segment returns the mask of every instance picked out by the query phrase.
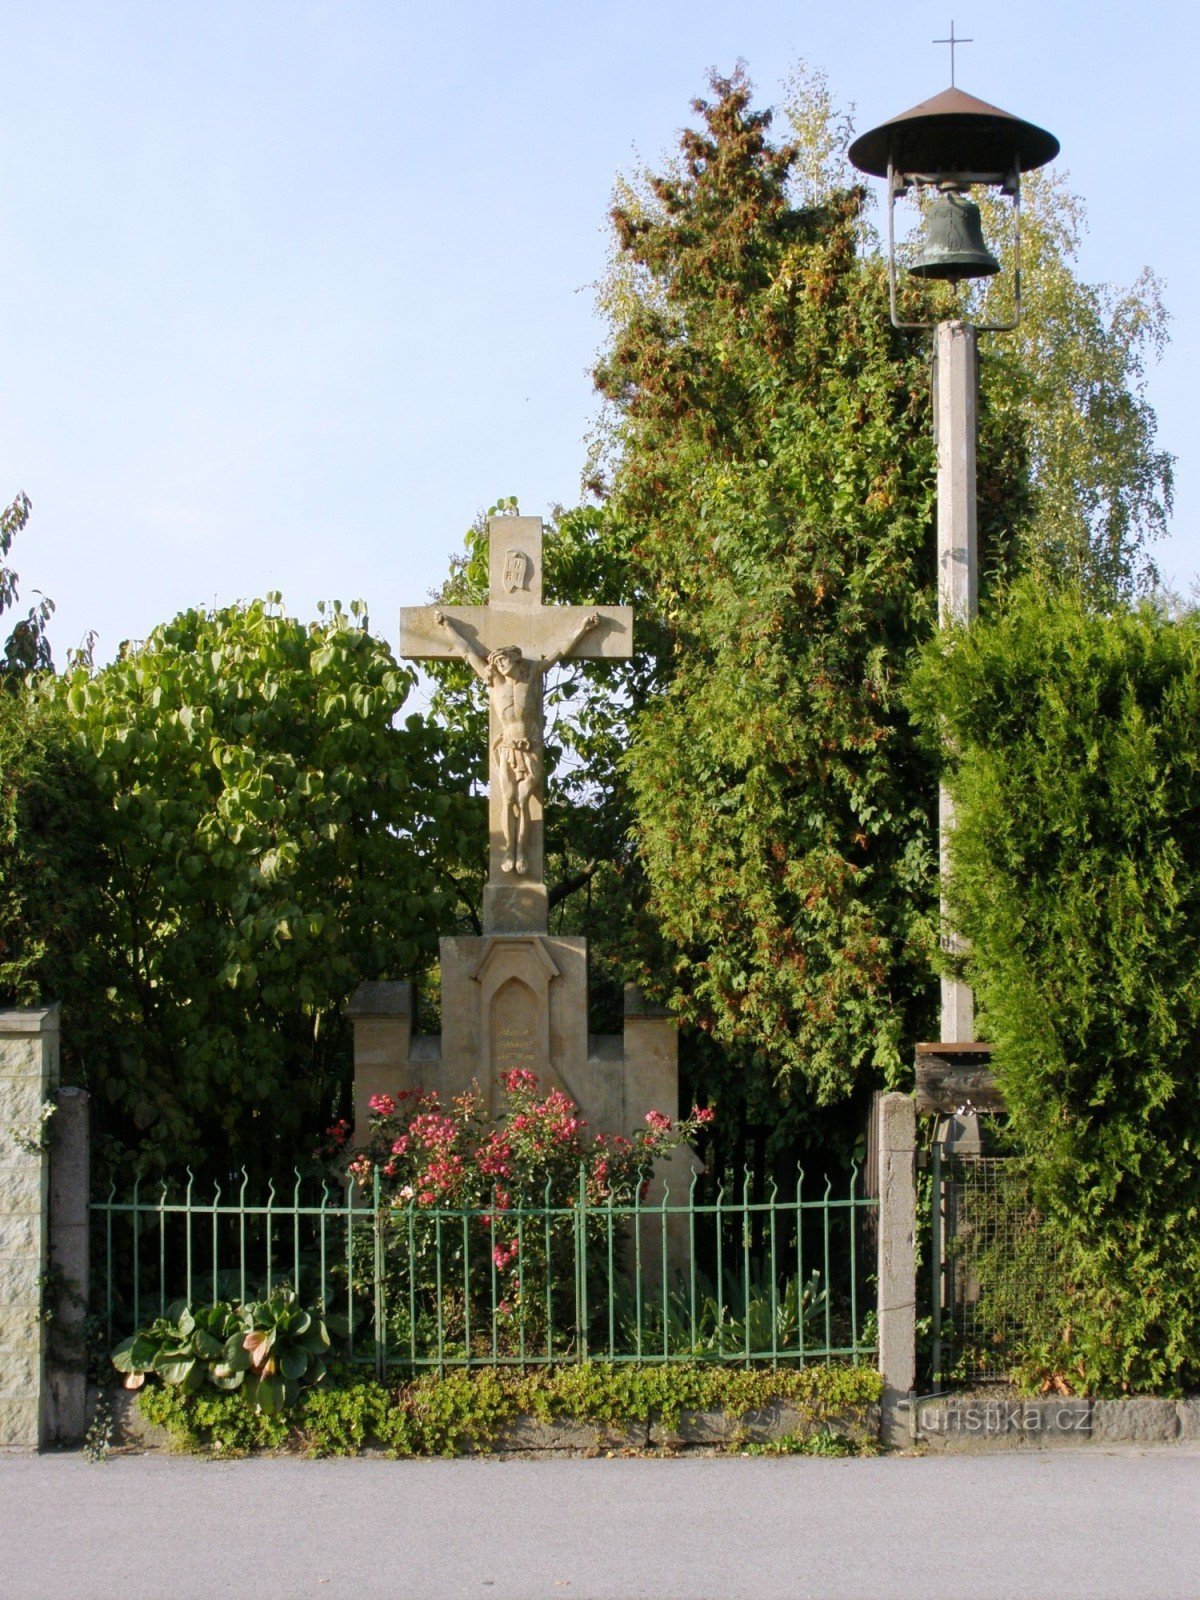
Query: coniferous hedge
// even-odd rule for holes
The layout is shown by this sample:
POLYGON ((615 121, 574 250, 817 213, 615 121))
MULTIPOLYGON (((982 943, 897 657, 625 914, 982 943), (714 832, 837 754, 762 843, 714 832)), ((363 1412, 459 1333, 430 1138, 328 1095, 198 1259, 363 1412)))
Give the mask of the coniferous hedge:
POLYGON ((1176 1392, 1200 1386, 1200 801, 1200 616, 1174 619, 1154 606, 1094 615, 1077 596, 1049 596, 1030 585, 1016 588, 1002 614, 930 646, 915 678, 915 699, 927 725, 943 736, 959 820, 952 851, 954 918, 972 945, 966 968, 980 1007, 981 1036, 996 1041, 996 1065, 1018 1139, 1030 1162, 1038 1206, 1061 1252, 1063 1276, 1027 1353, 1029 1376, 1063 1377, 1079 1390, 1176 1392))

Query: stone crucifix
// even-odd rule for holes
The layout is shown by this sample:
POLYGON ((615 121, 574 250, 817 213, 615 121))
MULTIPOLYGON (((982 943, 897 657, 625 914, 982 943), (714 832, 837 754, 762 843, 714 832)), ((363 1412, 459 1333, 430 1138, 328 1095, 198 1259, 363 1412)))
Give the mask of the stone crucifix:
POLYGON ((482 607, 431 606, 402 608, 400 616, 400 655, 410 659, 464 658, 487 686, 489 701, 489 881, 484 894, 483 921, 485 934, 546 932, 548 909, 543 857, 544 733, 542 690, 547 669, 566 657, 625 659, 632 655, 632 610, 628 607, 542 606, 542 520, 535 517, 501 516, 489 522, 489 601, 482 607))

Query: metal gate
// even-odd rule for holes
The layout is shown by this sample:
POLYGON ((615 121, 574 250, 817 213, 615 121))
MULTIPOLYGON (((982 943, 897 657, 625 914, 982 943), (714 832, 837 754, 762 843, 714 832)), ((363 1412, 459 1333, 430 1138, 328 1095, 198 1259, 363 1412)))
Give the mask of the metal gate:
POLYGON ((1056 1257, 1036 1207, 1024 1162, 1017 1156, 989 1153, 980 1139, 974 1149, 962 1147, 962 1118, 952 1117, 940 1121, 931 1149, 930 1244, 933 1388, 970 1387, 1008 1382, 1034 1328, 1057 1269, 1056 1257))

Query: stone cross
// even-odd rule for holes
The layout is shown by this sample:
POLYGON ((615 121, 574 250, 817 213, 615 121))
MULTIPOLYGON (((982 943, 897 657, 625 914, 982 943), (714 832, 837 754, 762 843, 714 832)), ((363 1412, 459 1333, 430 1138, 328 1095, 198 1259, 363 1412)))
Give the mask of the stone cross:
POLYGON ((628 607, 542 606, 542 521, 538 517, 500 516, 489 522, 489 597, 487 605, 403 607, 400 616, 400 654, 410 660, 464 658, 489 689, 489 880, 484 893, 484 933, 546 933, 548 904, 544 876, 543 829, 544 764, 542 686, 548 668, 566 657, 627 658, 632 655, 632 610, 628 607))

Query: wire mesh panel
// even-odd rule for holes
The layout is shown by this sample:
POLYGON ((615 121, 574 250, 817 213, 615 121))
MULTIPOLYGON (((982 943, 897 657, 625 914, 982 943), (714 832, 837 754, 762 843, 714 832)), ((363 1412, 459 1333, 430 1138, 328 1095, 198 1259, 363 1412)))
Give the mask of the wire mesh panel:
POLYGON ((949 1155, 935 1142, 932 1162, 933 1382, 968 1386, 1009 1381, 1059 1270, 1055 1252, 1036 1207, 1023 1163, 1013 1155, 949 1155))
POLYGON ((345 1356, 372 1365, 380 1375, 454 1366, 528 1366, 597 1359, 616 1362, 694 1360, 751 1364, 874 1357, 873 1264, 862 1249, 863 1222, 878 1203, 859 1194, 856 1173, 838 1196, 829 1182, 812 1194, 799 1173, 794 1188, 753 1199, 749 1176, 739 1193, 718 1188, 701 1199, 694 1181, 686 1193, 654 1203, 590 1200, 582 1172, 576 1193, 499 1197, 488 1209, 390 1202, 378 1185, 324 1184, 257 1196, 244 1174, 231 1193, 197 1194, 195 1183, 145 1185, 93 1205, 96 1273, 92 1293, 111 1343, 164 1314, 173 1303, 249 1302, 286 1283, 306 1305, 339 1314, 352 1330, 345 1356))

